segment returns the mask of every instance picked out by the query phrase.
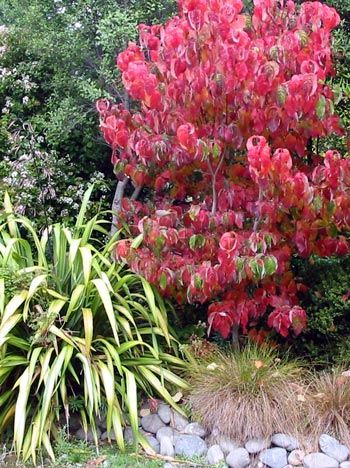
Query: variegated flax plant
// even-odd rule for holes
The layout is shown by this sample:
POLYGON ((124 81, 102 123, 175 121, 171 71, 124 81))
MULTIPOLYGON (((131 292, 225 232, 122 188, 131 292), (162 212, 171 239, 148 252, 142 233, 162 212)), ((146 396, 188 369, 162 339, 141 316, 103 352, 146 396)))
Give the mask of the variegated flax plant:
POLYGON ((75 226, 71 229, 59 223, 48 227, 38 234, 28 218, 14 214, 9 197, 5 194, 0 215, 0 437, 11 437, 18 458, 35 460, 43 448, 54 460, 53 442, 63 424, 69 433, 69 423, 73 410, 79 411, 84 430, 91 428, 98 448, 96 420, 101 413, 106 417, 108 433, 114 432, 119 448, 124 449, 123 427, 127 416, 133 430, 136 444, 147 445, 147 441, 139 434, 137 412, 140 393, 147 395, 157 395, 181 411, 171 397, 172 392, 187 387, 180 375, 184 365, 177 352, 177 341, 167 321, 167 305, 143 278, 131 272, 124 265, 113 262, 112 254, 118 241, 118 232, 112 238, 108 237, 109 224, 100 214, 85 222, 86 210, 93 187, 86 192, 75 226))

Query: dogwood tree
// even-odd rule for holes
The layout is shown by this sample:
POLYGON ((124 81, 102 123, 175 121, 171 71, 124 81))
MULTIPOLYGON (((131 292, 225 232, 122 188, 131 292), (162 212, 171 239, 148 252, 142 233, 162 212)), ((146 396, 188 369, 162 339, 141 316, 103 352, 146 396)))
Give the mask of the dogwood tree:
POLYGON ((340 21, 336 10, 318 2, 306 2, 298 9, 291 0, 255 0, 253 16, 242 14, 242 0, 179 0, 179 14, 162 26, 139 25, 139 44, 131 42, 117 60, 127 92, 138 106, 134 111, 102 99, 97 103, 103 135, 113 149, 112 162, 120 184, 119 224, 129 227, 131 236, 118 244, 119 257, 157 286, 164 295, 175 298, 179 302, 208 303, 208 327, 217 330, 225 337, 238 328, 257 336, 255 327, 259 318, 267 313, 267 325, 286 337, 290 331, 298 335, 306 325, 306 313, 298 304, 297 292, 303 287, 296 281, 290 268, 291 257, 296 254, 302 257, 340 255, 348 252, 347 232, 350 224, 350 160, 331 150, 322 155, 312 154, 310 142, 314 138, 343 132, 338 118, 334 113, 333 95, 325 80, 332 73, 331 32, 340 21), (123 197, 124 189, 129 180, 135 189, 132 198, 123 197), (148 189, 143 201, 136 200, 142 186, 148 189), (131 242, 136 235, 143 239, 139 245, 131 242))

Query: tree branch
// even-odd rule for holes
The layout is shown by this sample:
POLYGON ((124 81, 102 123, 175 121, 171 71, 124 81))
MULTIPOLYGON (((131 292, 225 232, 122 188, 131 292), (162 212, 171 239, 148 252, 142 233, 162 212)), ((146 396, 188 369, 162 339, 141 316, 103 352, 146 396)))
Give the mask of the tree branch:
POLYGON ((121 200, 123 197, 126 186, 128 182, 128 177, 125 177, 123 181, 118 181, 113 200, 112 205, 113 216, 112 217, 112 224, 110 232, 111 237, 114 235, 117 230, 117 217, 119 210, 120 212, 121 204, 121 200))

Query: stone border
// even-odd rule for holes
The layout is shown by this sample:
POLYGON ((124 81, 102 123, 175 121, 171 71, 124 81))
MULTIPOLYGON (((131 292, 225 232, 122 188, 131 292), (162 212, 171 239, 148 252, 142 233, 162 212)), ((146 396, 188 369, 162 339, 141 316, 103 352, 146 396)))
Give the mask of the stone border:
MULTIPOLYGON (((140 432, 144 435, 155 452, 165 457, 201 457, 205 460, 204 464, 226 466, 233 468, 350 468, 350 455, 348 447, 329 435, 323 433, 319 439, 319 452, 306 453, 301 447, 297 439, 287 434, 278 433, 267 439, 253 439, 247 440, 244 446, 219 434, 209 433, 206 428, 195 422, 191 422, 173 409, 167 404, 160 402, 152 413, 147 405, 141 408, 139 418, 140 432)), ((90 429, 86 435, 80 424, 79 417, 72 416, 70 420, 70 432, 80 439, 93 442, 93 435, 90 429)), ((98 419, 96 423, 98 431, 98 437, 103 441, 110 440, 115 442, 115 436, 112 430, 109 439, 106 430, 106 425, 104 419, 98 419)), ((126 426, 124 432, 125 441, 131 443, 135 440, 130 426, 126 426)), ((172 468, 172 463, 165 463, 164 468, 172 468)))

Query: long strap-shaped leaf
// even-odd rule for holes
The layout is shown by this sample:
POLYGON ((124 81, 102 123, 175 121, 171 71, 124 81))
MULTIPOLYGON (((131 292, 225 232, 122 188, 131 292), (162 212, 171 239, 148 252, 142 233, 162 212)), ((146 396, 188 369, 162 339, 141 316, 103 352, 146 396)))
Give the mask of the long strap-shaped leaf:
POLYGON ((24 435, 26 424, 26 420, 28 409, 28 401, 33 375, 38 362, 38 359, 41 352, 42 348, 35 348, 30 358, 30 362, 19 379, 15 384, 15 389, 19 385, 19 389, 17 397, 16 406, 14 426, 14 440, 17 454, 20 454, 22 450, 24 435))
POLYGON ((55 359, 48 373, 47 378, 45 384, 45 388, 42 399, 42 404, 41 411, 40 420, 38 445, 40 446, 42 441, 42 436, 44 433, 45 426, 49 411, 55 391, 57 384, 59 378, 62 373, 66 357, 66 355, 69 351, 67 346, 62 348, 62 349, 58 355, 55 359))
POLYGON ((96 288, 103 303, 105 311, 108 317, 112 332, 115 340, 118 345, 120 345, 118 333, 117 324, 111 299, 108 289, 106 285, 102 279, 94 279, 92 281, 96 288))

